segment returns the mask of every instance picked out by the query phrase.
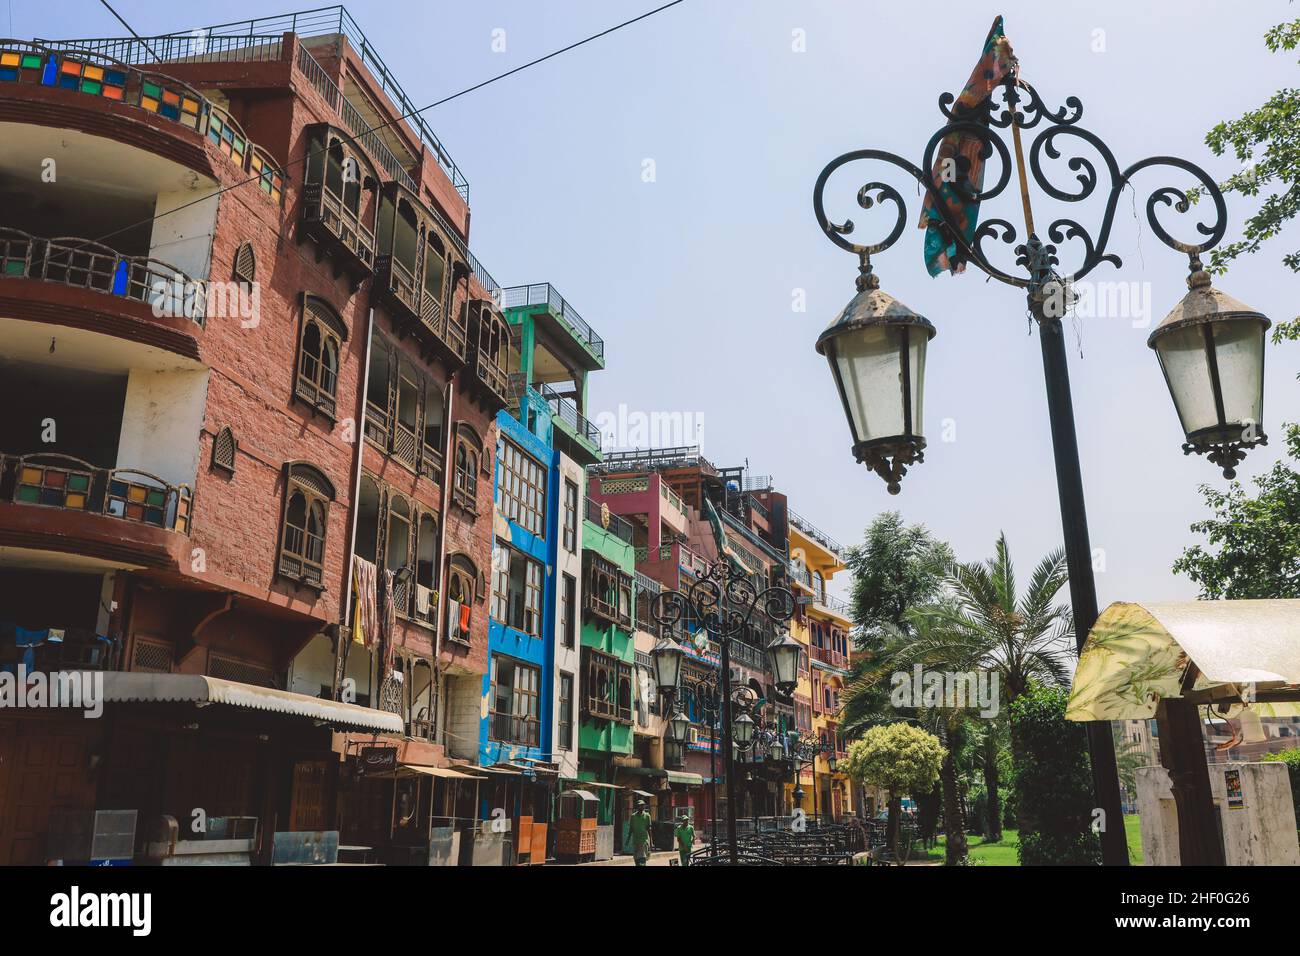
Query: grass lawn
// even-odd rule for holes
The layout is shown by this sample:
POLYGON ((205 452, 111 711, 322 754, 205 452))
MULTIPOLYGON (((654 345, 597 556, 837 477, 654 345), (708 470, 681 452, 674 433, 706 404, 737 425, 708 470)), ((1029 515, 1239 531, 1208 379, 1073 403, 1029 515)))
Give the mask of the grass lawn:
MULTIPOLYGON (((1001 866, 1018 866, 1018 831, 1004 828, 1002 841, 995 843, 986 843, 981 836, 968 836, 968 857, 972 865, 1001 866)), ((1130 865, 1142 865, 1142 860, 1139 818, 1134 814, 1127 814, 1124 819, 1130 865)), ((927 860, 942 862, 945 857, 945 837, 940 837, 935 848, 927 855, 917 854, 914 858, 915 863, 927 860)))

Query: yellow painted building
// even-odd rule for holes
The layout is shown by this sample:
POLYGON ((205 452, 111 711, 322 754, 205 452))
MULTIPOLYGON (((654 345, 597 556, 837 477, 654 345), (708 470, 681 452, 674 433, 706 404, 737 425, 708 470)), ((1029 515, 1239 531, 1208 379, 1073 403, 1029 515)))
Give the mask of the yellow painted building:
MULTIPOLYGON (((844 568, 841 546, 799 515, 790 510, 788 544, 797 610, 791 625, 791 635, 806 648, 795 691, 796 727, 830 746, 829 752, 818 755, 814 765, 801 770, 798 783, 804 797, 799 805, 809 814, 839 820, 855 812, 853 790, 845 773, 831 771, 830 758, 843 759, 846 745, 839 731, 839 716, 849 670, 851 618, 849 604, 826 593, 827 582, 844 568)), ((786 804, 793 808, 793 784, 786 784, 786 804)))

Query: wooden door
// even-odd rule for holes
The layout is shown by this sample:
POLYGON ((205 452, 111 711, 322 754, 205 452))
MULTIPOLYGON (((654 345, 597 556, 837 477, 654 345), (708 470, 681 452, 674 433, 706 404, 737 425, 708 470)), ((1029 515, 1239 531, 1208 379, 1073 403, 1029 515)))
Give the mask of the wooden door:
POLYGON ((299 761, 294 764, 293 772, 289 831, 321 831, 329 829, 326 818, 327 777, 328 767, 326 761, 299 761))
POLYGON ((44 862, 45 836, 51 811, 57 809, 94 809, 94 788, 86 771, 86 734, 79 729, 73 732, 53 726, 49 721, 0 721, 0 865, 38 865, 44 862))

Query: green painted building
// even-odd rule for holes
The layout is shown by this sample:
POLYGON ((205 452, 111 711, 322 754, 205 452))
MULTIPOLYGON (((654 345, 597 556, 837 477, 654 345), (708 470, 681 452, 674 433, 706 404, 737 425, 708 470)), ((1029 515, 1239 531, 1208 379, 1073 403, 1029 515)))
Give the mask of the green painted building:
MULTIPOLYGON (((613 785, 618 758, 630 757, 634 749, 634 665, 635 661, 633 579, 635 560, 631 525, 588 499, 582 534, 584 595, 581 631, 581 718, 579 730, 579 779, 613 785)), ((616 791, 600 788, 600 824, 605 825, 617 823, 616 791)))

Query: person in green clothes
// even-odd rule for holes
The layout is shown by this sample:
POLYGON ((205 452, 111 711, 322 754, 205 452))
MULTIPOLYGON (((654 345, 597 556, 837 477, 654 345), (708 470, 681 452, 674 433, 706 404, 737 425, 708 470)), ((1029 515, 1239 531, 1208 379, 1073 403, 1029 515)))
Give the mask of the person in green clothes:
POLYGON ((677 819, 677 825, 674 832, 678 847, 681 867, 689 866, 689 859, 692 851, 695 835, 695 831, 686 813, 680 813, 677 819))
POLYGON ((651 817, 644 800, 637 800, 636 808, 629 821, 629 826, 635 864, 640 867, 646 865, 650 854, 650 847, 651 817))

